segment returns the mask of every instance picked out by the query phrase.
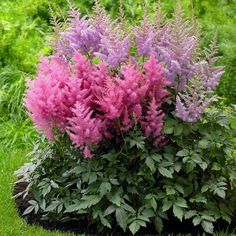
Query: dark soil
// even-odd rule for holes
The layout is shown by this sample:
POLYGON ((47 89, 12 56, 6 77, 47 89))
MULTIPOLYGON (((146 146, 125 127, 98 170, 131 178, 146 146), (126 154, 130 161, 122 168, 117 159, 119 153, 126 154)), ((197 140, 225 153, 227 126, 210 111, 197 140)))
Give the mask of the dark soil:
MULTIPOLYGON (((28 201, 34 199, 33 194, 28 194, 24 200, 22 196, 15 199, 19 214, 22 217, 26 220, 28 224, 32 225, 32 224, 40 226, 46 229, 51 231, 56 230, 66 232, 71 232, 76 234, 80 234, 84 233, 90 235, 129 235, 122 232, 121 228, 114 228, 105 232, 97 233, 95 226, 89 226, 88 222, 84 221, 69 221, 64 223, 60 222, 46 220, 42 220, 40 214, 31 213, 27 215, 23 216, 23 213, 29 205, 28 201)), ((164 230, 162 236, 168 235, 172 233, 174 235, 179 234, 183 234, 198 235, 202 233, 201 227, 193 227, 192 222, 188 221, 181 222, 177 219, 173 218, 165 222, 164 223, 164 230)), ((236 214, 231 225, 227 225, 227 223, 220 221, 215 224, 215 230, 226 230, 230 231, 236 228, 236 214)), ((153 224, 149 224, 147 228, 141 228, 138 235, 158 235, 153 224)), ((27 183, 17 183, 14 188, 13 196, 22 191, 27 187, 27 183)))

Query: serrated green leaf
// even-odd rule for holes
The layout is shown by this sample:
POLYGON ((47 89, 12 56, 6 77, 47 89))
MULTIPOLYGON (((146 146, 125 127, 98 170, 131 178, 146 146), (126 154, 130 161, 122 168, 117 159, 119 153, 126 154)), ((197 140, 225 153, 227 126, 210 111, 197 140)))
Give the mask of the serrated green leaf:
POLYGON ((36 200, 31 200, 29 201, 28 201, 31 205, 36 206, 34 205, 38 205, 38 202, 34 201, 36 200))
POLYGON ((134 208, 129 205, 125 203, 123 205, 122 203, 122 208, 128 211, 128 212, 135 213, 135 212, 134 208))
POLYGON ((147 226, 145 221, 138 219, 137 218, 137 223, 141 226, 146 227, 147 226))
POLYGON ((183 208, 178 206, 174 204, 173 207, 173 212, 176 217, 181 221, 182 221, 184 215, 184 211, 183 208))
POLYGON ((219 188, 215 190, 214 193, 218 195, 220 197, 224 199, 225 199, 226 194, 224 190, 223 189, 219 189, 219 188))
POLYGON ((129 226, 129 228, 133 235, 139 231, 140 227, 140 225, 137 220, 133 221, 129 226))
POLYGON ((176 190, 180 193, 184 194, 184 190, 182 186, 178 184, 174 184, 176 185, 174 186, 176 190))
POLYGON ((166 190, 167 195, 173 195, 177 192, 176 191, 172 186, 168 186, 167 185, 166 190))
POLYGON ((182 134, 183 130, 183 126, 179 124, 179 125, 174 128, 174 136, 178 136, 182 134))
POLYGON ((176 202, 175 201, 175 205, 176 205, 183 208, 188 208, 186 201, 184 198, 178 198, 176 202))
POLYGON ((159 154, 155 154, 151 155, 151 157, 154 161, 159 162, 162 160, 162 156, 159 154))
POLYGON ((103 215, 104 217, 113 213, 113 211, 114 213, 117 208, 115 207, 116 206, 110 205, 105 211, 103 215))
POLYGON ((111 178, 110 179, 111 184, 115 185, 119 185, 119 183, 117 179, 111 178))
POLYGON ((194 226, 199 225, 201 222, 202 221, 200 216, 195 216, 192 221, 194 226))
POLYGON ((88 195, 84 196, 81 200, 81 201, 78 206, 78 210, 81 209, 86 209, 94 205, 95 205, 101 200, 101 196, 97 195, 88 195))
MULTIPOLYGON (((145 209, 142 211, 142 215, 147 219, 151 218, 151 217, 155 216, 155 214, 152 209, 145 209)), ((145 220, 144 218, 143 220, 145 220)))
POLYGON ((164 212, 168 210, 172 207, 173 203, 170 201, 168 201, 164 203, 162 207, 163 212, 164 212))
POLYGON ((88 178, 89 184, 94 183, 97 179, 97 174, 93 172, 91 172, 90 174, 89 172, 89 177, 88 178))
POLYGON ((196 215, 197 213, 197 211, 195 210, 189 210, 191 211, 187 211, 184 216, 186 218, 184 219, 189 219, 196 215))
POLYGON ((163 227, 163 222, 161 218, 160 217, 156 217, 154 222, 156 230, 157 230, 160 235, 161 235, 162 231, 164 226, 163 227))
POLYGON ((175 171, 178 173, 181 169, 181 163, 175 163, 174 166, 175 171))
POLYGON ((210 222, 215 222, 216 221, 214 217, 209 215, 202 215, 202 220, 206 220, 210 222))
POLYGON ((51 182, 51 186, 54 188, 59 188, 59 186, 56 182, 52 181, 51 182))
POLYGON ((174 129, 173 127, 164 127, 164 134, 172 134, 173 133, 174 129))
POLYGON ((157 209, 157 203, 155 198, 153 197, 150 201, 150 203, 152 207, 154 210, 155 212, 157 209))
POLYGON ((205 232, 212 234, 214 229, 214 227, 212 223, 213 222, 211 222, 204 220, 203 220, 201 224, 201 225, 203 228, 205 232))
POLYGON ((124 232, 126 231, 128 219, 128 216, 126 212, 123 208, 118 208, 117 210, 116 208, 115 214, 118 225, 122 228, 124 232))
POLYGON ((154 161, 151 157, 147 157, 145 161, 145 163, 149 168, 152 172, 156 170, 155 166, 155 162, 154 161))
POLYGON ((59 201, 54 201, 44 210, 49 212, 55 210, 58 206, 60 203, 59 201))
POLYGON ((100 185, 99 190, 100 193, 102 197, 103 196, 107 193, 111 191, 112 186, 111 185, 109 182, 104 182, 100 185))
POLYGON ((111 224, 110 223, 107 219, 100 215, 98 216, 100 216, 100 220, 101 222, 105 227, 112 228, 111 224))
POLYGON ((184 149, 180 151, 178 151, 176 155, 180 157, 184 157, 189 155, 189 150, 184 149))
POLYGON ((207 169, 208 165, 206 162, 203 162, 198 165, 202 168, 203 171, 207 169))
POLYGON ((64 212, 65 213, 69 213, 77 211, 79 208, 79 204, 72 204, 68 206, 67 206, 64 212))
POLYGON ((197 164, 201 164, 202 162, 201 156, 197 154, 193 154, 191 157, 192 160, 197 164))
POLYGON ((121 198, 119 194, 119 192, 115 192, 111 193, 107 195, 106 196, 110 202, 111 202, 116 205, 120 207, 121 205, 121 198))
POLYGON ((173 177, 171 172, 166 168, 162 167, 159 167, 158 169, 161 175, 166 176, 164 177, 172 178, 173 177))
POLYGON ((203 196, 199 194, 200 195, 194 196, 194 197, 190 199, 190 202, 194 203, 192 202, 201 203, 205 203, 206 205, 207 201, 206 197, 203 196))
POLYGON ((209 187, 208 185, 204 185, 201 189, 201 192, 204 193, 204 192, 208 191, 209 187))

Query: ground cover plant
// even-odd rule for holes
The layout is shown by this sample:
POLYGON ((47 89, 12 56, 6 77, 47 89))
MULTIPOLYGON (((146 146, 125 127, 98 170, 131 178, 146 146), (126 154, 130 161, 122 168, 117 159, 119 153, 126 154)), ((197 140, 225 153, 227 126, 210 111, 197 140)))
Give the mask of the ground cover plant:
POLYGON ((71 6, 68 20, 63 25, 54 20, 55 36, 52 42, 53 56, 42 57, 36 78, 28 82, 24 102, 29 114, 37 129, 47 137, 48 141, 42 140, 37 143, 32 154, 35 158, 16 173, 29 184, 25 191, 17 195, 27 195, 30 191, 34 196, 24 214, 39 213, 46 219, 61 221, 75 219, 86 222, 92 228, 101 231, 112 228, 135 234, 142 228, 154 224, 157 232, 161 233, 163 226, 172 216, 182 221, 190 218, 194 226, 200 225, 206 233, 213 233, 214 223, 221 219, 230 222, 235 206, 235 181, 236 175, 234 127, 235 111, 230 107, 228 113, 212 103, 218 98, 212 94, 223 73, 223 67, 215 65, 217 59, 217 47, 214 39, 206 50, 201 50, 199 33, 194 17, 191 21, 185 18, 180 5, 178 4, 171 20, 166 19, 159 5, 154 18, 149 20, 148 14, 144 12, 143 20, 137 26, 131 26, 128 34, 123 17, 114 22, 97 1, 94 9, 96 13, 89 18, 83 16, 71 6))

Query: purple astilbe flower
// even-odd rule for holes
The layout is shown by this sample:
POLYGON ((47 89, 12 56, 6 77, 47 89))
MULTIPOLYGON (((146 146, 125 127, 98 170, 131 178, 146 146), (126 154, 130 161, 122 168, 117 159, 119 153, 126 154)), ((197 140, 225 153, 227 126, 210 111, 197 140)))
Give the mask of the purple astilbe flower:
POLYGON ((154 44, 157 36, 157 32, 154 31, 154 26, 148 21, 147 16, 145 13, 144 16, 140 26, 136 27, 133 28, 134 38, 135 42, 137 46, 138 51, 138 55, 150 56, 154 49, 154 44))
POLYGON ((92 16, 91 23, 92 27, 93 26, 97 33, 99 37, 105 33, 106 28, 110 28, 108 27, 112 24, 112 20, 109 14, 108 15, 105 9, 100 3, 98 0, 95 0, 94 10, 95 16, 92 16))
POLYGON ((101 39, 100 46, 100 52, 94 54, 98 56, 104 61, 112 68, 116 68, 119 64, 126 61, 128 57, 129 53, 130 45, 130 35, 125 35, 121 30, 120 25, 116 25, 115 21, 110 26, 106 28, 104 34, 100 35, 101 39))
POLYGON ((196 50, 197 42, 197 38, 192 34, 193 30, 193 26, 191 25, 189 20, 184 19, 184 14, 181 8, 180 3, 177 3, 177 6, 173 15, 173 19, 170 25, 170 31, 168 32, 168 36, 167 45, 164 47, 158 47, 160 58, 167 64, 168 68, 166 75, 168 80, 175 86, 177 90, 185 89, 184 88, 188 79, 192 78, 195 72, 194 69, 194 58, 196 50))
POLYGON ((94 145, 96 146, 102 139, 102 135, 101 131, 103 125, 101 120, 97 118, 92 118, 93 111, 79 102, 78 101, 73 109, 72 108, 73 116, 70 118, 68 118, 69 124, 68 129, 67 127, 67 132, 73 143, 83 151, 85 158, 91 157, 93 155, 90 151, 89 146, 94 145))
POLYGON ((208 48, 207 47, 204 51, 205 56, 205 60, 199 62, 196 66, 196 73, 198 78, 202 81, 205 88, 209 91, 213 91, 214 89, 218 84, 220 79, 224 73, 224 67, 222 66, 214 66, 214 65, 217 61, 220 58, 216 56, 218 51, 218 48, 216 44, 216 37, 214 37, 208 48))
POLYGON ((96 14, 93 20, 92 19, 92 24, 100 38, 99 46, 99 50, 94 54, 98 56, 112 68, 116 68, 122 62, 126 61, 129 53, 130 45, 130 35, 125 33, 121 29, 121 24, 117 24, 116 21, 112 21, 110 17, 106 12, 104 8, 96 0, 94 9, 96 14))
POLYGON ((194 79, 189 80, 188 85, 186 85, 186 90, 178 94, 176 98, 176 116, 186 122, 192 123, 197 121, 201 116, 204 112, 206 108, 210 106, 211 103, 215 100, 215 96, 209 98, 208 93, 208 92, 202 82, 202 81, 197 78, 192 78, 194 79))
POLYGON ((221 66, 214 66, 209 63, 210 62, 204 61, 200 61, 196 66, 196 74, 198 78, 202 80, 204 87, 209 91, 213 91, 215 87, 219 84, 219 81, 222 76, 224 73, 223 69, 225 68, 221 66))
POLYGON ((99 34, 96 30, 91 23, 91 19, 88 19, 87 16, 81 17, 81 16, 80 12, 79 12, 72 7, 70 7, 70 11, 69 14, 70 16, 69 27, 66 31, 61 33, 62 37, 64 38, 65 42, 67 42, 70 49, 71 49, 75 52, 79 52, 85 55, 89 53, 91 53, 95 52, 99 50, 99 46, 100 40, 99 34))
POLYGON ((150 21, 147 16, 147 13, 145 12, 142 20, 140 26, 134 27, 133 26, 134 40, 137 46, 138 51, 138 55, 149 56, 155 51, 156 51, 158 47, 163 47, 167 45, 168 37, 168 33, 169 25, 165 23, 165 14, 162 12, 161 7, 160 1, 159 1, 157 10, 156 11, 155 18, 153 22, 150 21))

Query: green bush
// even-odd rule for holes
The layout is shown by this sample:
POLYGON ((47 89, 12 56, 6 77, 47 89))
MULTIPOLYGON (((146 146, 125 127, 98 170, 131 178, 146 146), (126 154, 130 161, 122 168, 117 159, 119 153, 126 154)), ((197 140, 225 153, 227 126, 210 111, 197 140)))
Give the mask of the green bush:
POLYGON ((25 210, 25 214, 32 212, 39 213, 46 219, 65 221, 73 219, 86 222, 94 229, 100 231, 106 228, 114 228, 117 224, 125 231, 130 231, 134 234, 141 228, 154 223, 158 232, 162 232, 163 224, 169 217, 175 217, 182 221, 190 218, 195 226, 200 224, 207 233, 213 233, 213 224, 220 218, 230 223, 233 210, 235 210, 236 165, 235 150, 235 130, 231 129, 235 126, 235 111, 230 109, 224 112, 216 108, 208 109, 206 116, 196 124, 188 124, 169 116, 166 120, 164 132, 170 140, 163 150, 153 149, 149 142, 138 129, 134 129, 119 145, 106 144, 102 152, 91 159, 82 159, 79 151, 68 144, 68 140, 64 138, 53 144, 47 144, 43 142, 39 142, 31 154, 34 158, 32 163, 27 164, 17 173, 18 177, 24 176, 22 180, 28 182, 29 186, 23 194, 34 192, 34 198, 29 202, 30 206, 25 210))

